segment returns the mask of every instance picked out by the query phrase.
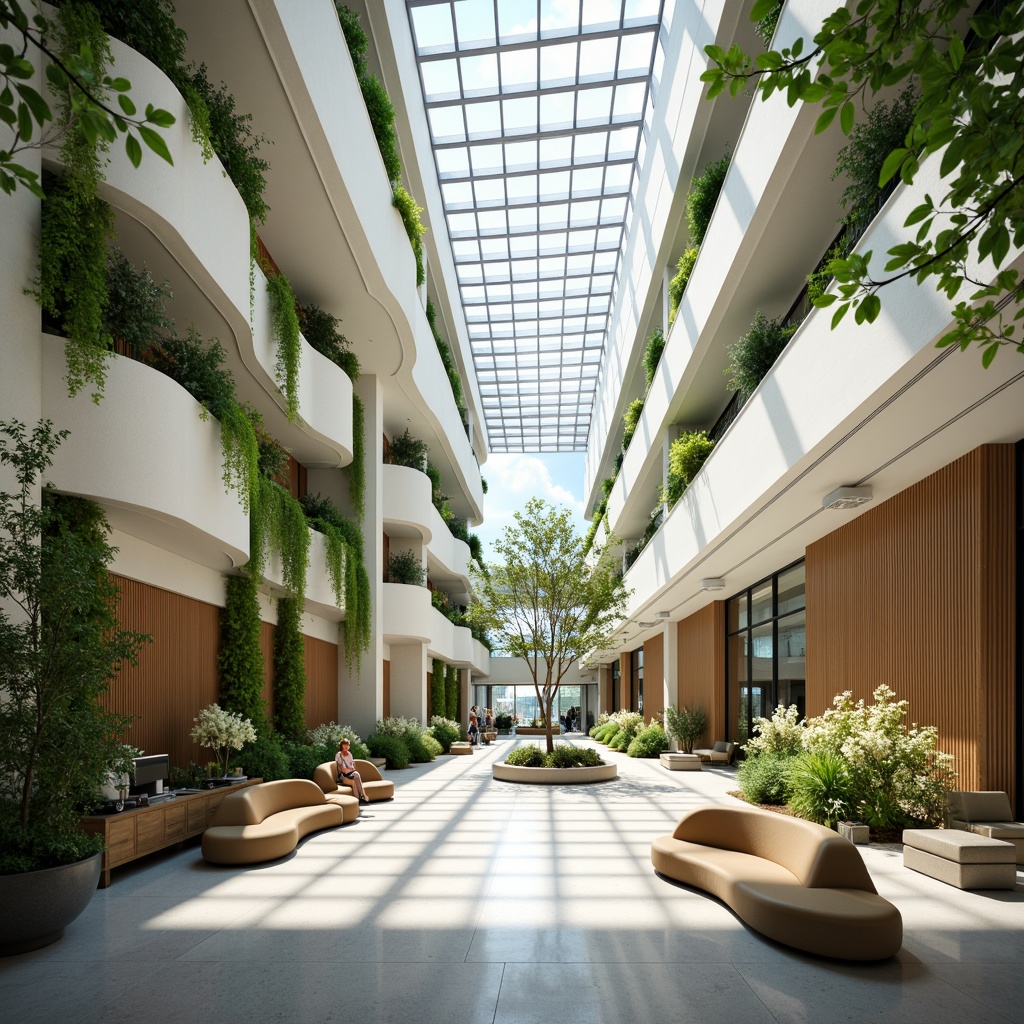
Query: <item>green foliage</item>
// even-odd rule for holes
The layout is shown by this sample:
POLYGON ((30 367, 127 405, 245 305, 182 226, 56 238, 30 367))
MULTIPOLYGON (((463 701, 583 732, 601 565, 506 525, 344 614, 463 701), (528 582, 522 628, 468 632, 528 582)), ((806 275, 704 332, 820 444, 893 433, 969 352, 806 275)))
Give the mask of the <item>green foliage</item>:
POLYGON ((0 189, 10 195, 21 185, 40 198, 44 197, 38 174, 17 161, 20 152, 43 145, 35 130, 51 144, 63 138, 61 158, 69 170, 80 170, 87 164, 98 178, 97 147, 104 149, 122 133, 129 158, 136 168, 142 160, 142 143, 171 163, 165 139, 154 128, 167 128, 176 120, 167 111, 147 105, 144 117, 138 117, 129 80, 104 74, 109 58, 109 44, 93 4, 67 2, 58 13, 56 23, 49 23, 41 13, 29 15, 18 0, 0 0, 0 25, 8 39, 0 49, 0 120, 11 128, 0 156, 0 189), (31 83, 37 71, 26 55, 32 48, 46 56, 43 69, 49 90, 56 99, 58 110, 56 120, 49 104, 31 83), (112 106, 110 93, 117 95, 117 110, 112 106))
POLYGON ((119 0, 89 0, 90 5, 95 9, 106 32, 136 50, 173 78, 173 73, 186 59, 187 34, 174 22, 175 9, 172 0, 132 0, 131 4, 119 0))
MULTIPOLYGON (((321 764, 328 761, 333 761, 337 748, 337 744, 324 744, 316 745, 285 739, 281 744, 288 761, 288 777, 312 780, 316 768, 321 764)), ((352 750, 354 758, 361 756, 352 750)))
POLYGON ((250 720, 259 728, 265 719, 265 704, 261 697, 264 680, 264 660, 260 643, 261 623, 257 583, 251 575, 244 573, 237 576, 226 577, 225 605, 220 614, 220 646, 218 654, 218 669, 220 704, 227 710, 250 720))
POLYGON ((729 376, 729 387, 738 391, 746 398, 750 396, 781 354, 795 331, 796 326, 784 326, 780 319, 768 319, 759 309, 748 332, 728 349, 730 364, 726 372, 729 376))
POLYGON ((428 730, 422 734, 421 740, 424 749, 428 755, 427 760, 432 762, 439 755, 446 752, 441 742, 436 739, 432 733, 428 730))
POLYGON ((48 195, 43 204, 38 272, 32 293, 45 314, 52 318, 58 331, 66 337, 66 381, 70 395, 76 395, 87 383, 94 387, 93 400, 98 402, 105 382, 105 366, 111 341, 105 322, 107 302, 107 239, 113 234, 113 212, 96 194, 98 178, 70 167, 62 177, 43 176, 48 195))
POLYGON ((366 750, 360 737, 351 726, 337 724, 332 721, 327 724, 321 724, 307 731, 305 735, 305 743, 316 746, 327 746, 331 748, 331 759, 338 749, 342 739, 348 739, 354 757, 366 759, 367 754, 356 753, 357 749, 366 750))
POLYGON ((362 27, 357 13, 336 1, 335 6, 357 78, 361 79, 366 71, 366 56, 368 48, 368 38, 362 27))
POLYGON ((731 158, 731 154, 727 153, 718 160, 707 164, 702 174, 694 177, 686 198, 686 216, 692 246, 699 247, 703 241, 724 182, 731 158))
POLYGON ((360 86, 369 119, 388 178, 393 184, 401 180, 402 166, 394 124, 395 115, 393 106, 382 83, 371 72, 360 76, 360 86))
POLYGON ((896 701, 894 692, 883 684, 874 690, 874 705, 861 700, 855 703, 849 690, 833 699, 833 707, 822 716, 808 722, 803 738, 805 750, 812 754, 833 754, 845 760, 853 790, 856 816, 876 830, 889 831, 907 827, 929 827, 943 823, 946 793, 953 785, 952 757, 937 750, 937 731, 935 727, 906 726, 908 701, 896 701))
POLYGON ((461 721, 461 689, 459 683, 459 672, 457 667, 453 665, 448 665, 446 671, 445 685, 446 703, 446 717, 455 721, 461 721))
POLYGON ((319 306, 312 304, 300 307, 299 312, 302 333, 306 341, 315 349, 340 367, 354 383, 358 380, 360 369, 358 357, 350 349, 348 340, 339 330, 339 320, 319 306))
POLYGON ((661 496, 671 506, 675 504, 700 470, 714 447, 714 441, 710 439, 705 431, 684 431, 671 443, 669 450, 669 461, 668 484, 661 496))
POLYGON ((399 736, 376 732, 367 737, 366 745, 373 757, 386 758, 386 769, 393 770, 408 768, 410 762, 410 750, 399 736))
POLYGON ((522 767, 545 767, 545 754, 537 745, 531 743, 511 751, 506 758, 505 763, 510 765, 522 767))
POLYGON ((470 551, 470 555, 482 572, 487 572, 483 554, 483 547, 481 539, 476 533, 469 533, 467 541, 470 551))
POLYGON ((644 398, 637 398, 630 402, 625 411, 623 417, 623 435, 622 446, 623 450, 627 450, 630 444, 640 420, 644 406, 644 398))
POLYGON ((914 87, 909 87, 890 103, 880 101, 867 114, 866 120, 854 126, 849 135, 849 142, 838 153, 833 179, 842 175, 848 182, 840 200, 845 212, 845 221, 858 235, 876 215, 880 199, 884 192, 879 183, 881 173, 886 160, 893 151, 902 146, 914 122, 917 95, 914 87))
POLYGON ((767 753, 756 757, 748 758, 742 762, 737 771, 737 781, 745 797, 752 803, 761 804, 782 805, 787 803, 789 767, 794 759, 783 754, 767 753))
POLYGON ((194 327, 190 326, 185 337, 168 337, 152 350, 148 361, 153 367, 173 379, 187 391, 205 410, 220 420, 230 405, 237 405, 235 383, 232 372, 224 367, 226 351, 218 339, 212 339, 209 345, 205 343, 194 327))
POLYGON ((703 735, 707 728, 708 718, 703 708, 682 706, 680 709, 671 704, 665 711, 666 726, 668 734, 678 740, 684 752, 692 753, 694 743, 703 735))
POLYGON ((426 569, 423 565, 420 556, 412 551, 392 551, 389 555, 387 571, 388 575, 388 582, 417 586, 426 586, 426 569))
POLYGON ((365 413, 362 401, 354 392, 352 397, 353 409, 353 457, 348 469, 349 498, 356 522, 361 526, 365 517, 366 458, 365 449, 365 413))
POLYGON ((269 141, 263 136, 253 132, 251 114, 236 113, 234 98, 223 82, 218 90, 209 81, 205 64, 182 70, 176 81, 191 110, 196 123, 200 125, 226 173, 237 189, 253 223, 264 224, 269 208, 263 200, 269 163, 259 155, 260 147, 269 141))
POLYGON ((236 400, 222 406, 219 418, 223 468, 223 482, 226 490, 234 489, 239 494, 244 511, 251 514, 251 496, 258 476, 259 446, 250 415, 236 400))
POLYGON ((58 495, 46 486, 39 495, 39 483, 67 431, 54 431, 51 421, 41 421, 30 431, 18 420, 0 422, 0 464, 9 467, 17 486, 13 493, 0 492, 0 693, 0 840, 0 873, 13 873, 73 862, 96 851, 97 845, 82 835, 79 823, 80 807, 91 807, 110 769, 122 761, 121 743, 130 719, 106 710, 99 701, 122 664, 134 663, 147 636, 121 629, 116 614, 118 591, 107 571, 116 550, 109 545, 109 527, 99 507, 83 499, 58 495))
MULTIPOLYGON (((873 323, 881 311, 881 289, 908 276, 921 284, 930 278, 952 304, 953 329, 940 338, 937 345, 981 346, 983 366, 987 367, 1004 344, 1024 353, 1016 328, 1024 313, 1024 283, 1017 269, 1001 269, 1013 246, 1019 246, 1024 215, 1024 192, 1021 188, 1021 141, 1024 136, 1024 36, 1020 31, 1020 3, 975 6, 966 0, 907 5, 895 0, 865 0, 854 9, 840 8, 827 17, 809 47, 802 37, 786 48, 752 58, 736 48, 705 47, 713 66, 700 77, 710 83, 709 99, 729 88, 735 96, 751 78, 764 97, 784 90, 791 105, 799 101, 823 104, 815 130, 824 131, 837 117, 844 135, 852 133, 859 108, 867 109, 875 96, 912 80, 921 91, 908 133, 883 162, 876 184, 882 186, 896 177, 911 185, 927 157, 939 159, 940 190, 911 211, 904 224, 908 234, 889 249, 883 273, 871 270, 872 252, 854 253, 830 266, 838 288, 815 299, 817 307, 835 306, 833 329, 852 308, 857 323, 873 323), (973 267, 976 260, 984 261, 980 275, 973 267)), ((768 0, 758 0, 750 16, 759 19, 768 13, 768 0)))
POLYGON ((833 261, 845 259, 849 251, 846 234, 831 247, 821 261, 818 268, 807 277, 807 292, 808 298, 813 305, 818 305, 817 300, 824 295, 834 278, 831 268, 833 261))
POLYGON ((423 471, 424 465, 429 455, 429 445, 424 441, 412 436, 407 427, 401 435, 394 437, 390 443, 390 464, 396 465, 423 471))
MULTIPOLYGON (((836 752, 824 750, 819 752, 806 752, 788 759, 787 770, 790 803, 795 814, 834 829, 838 821, 850 819, 857 801, 856 789, 848 766, 844 758, 836 752)), ((753 760, 758 762, 773 755, 763 755, 753 760)))
POLYGON ((246 745, 235 759, 249 778, 261 778, 265 781, 274 781, 291 777, 289 758, 281 739, 276 733, 259 734, 256 740, 246 745))
POLYGON ((416 279, 417 287, 425 282, 425 270, 423 256, 422 237, 427 230, 421 219, 422 209, 402 183, 395 182, 393 186, 393 205, 400 213, 415 256, 417 275, 416 279))
POLYGON ((696 261, 699 250, 695 245, 684 250, 677 263, 677 271, 669 283, 669 324, 674 323, 682 297, 696 261))
MULTIPOLYGON (((533 497, 494 544, 495 562, 486 575, 470 567, 479 601, 468 610, 473 624, 494 639, 496 647, 514 657, 523 658, 534 685, 540 710, 549 724, 552 720, 552 706, 568 666, 584 656, 608 648, 612 631, 621 618, 628 594, 612 560, 589 555, 566 507, 555 508, 533 497)), ((549 750, 553 747, 550 729, 547 736, 549 750)))
POLYGON ((428 298, 426 306, 426 316, 439 353, 451 386, 454 399, 461 415, 465 417, 466 409, 461 378, 449 345, 441 335, 436 324, 436 309, 432 301, 428 298))
POLYGON ((755 29, 764 47, 768 48, 774 35, 783 5, 782 0, 774 0, 766 14, 756 22, 755 29))
POLYGON ((575 747, 568 744, 557 744, 552 751, 545 755, 544 767, 556 768, 595 767, 605 763, 598 753, 590 748, 575 747))
POLYGON ((304 602, 309 559, 309 532, 302 505, 283 487, 260 474, 250 500, 250 555, 249 572, 262 577, 267 548, 278 553, 282 563, 282 583, 289 594, 298 600, 300 611, 304 602))
POLYGON ((157 285, 147 268, 137 271, 121 250, 115 247, 108 255, 106 282, 107 299, 104 314, 104 331, 116 345, 135 358, 143 356, 154 345, 162 342, 174 334, 174 325, 166 313, 166 300, 172 296, 167 283, 157 285))
POLYGON ((665 347, 665 339, 661 328, 655 328, 647 339, 643 363, 646 388, 649 392, 665 347))
POLYGON ((304 643, 301 627, 301 612, 299 602, 292 598, 282 597, 277 602, 278 619, 274 634, 273 662, 274 666, 274 722, 276 730, 284 736, 297 741, 305 732, 305 697, 307 684, 304 643))
POLYGON ((293 424, 299 417, 299 372, 301 356, 300 330, 295 295, 286 277, 281 274, 268 276, 266 287, 270 299, 272 328, 276 344, 275 378, 285 396, 288 422, 293 424))
POLYGON ((654 723, 637 733, 626 748, 627 755, 636 758, 658 758, 660 754, 668 749, 668 738, 660 724, 654 723))
MULTIPOLYGON (((416 719, 393 716, 377 721, 374 735, 367 739, 367 743, 373 750, 375 737, 388 736, 399 740, 407 750, 410 763, 425 763, 433 760, 436 755, 429 744, 424 744, 424 730, 416 719)), ((373 756, 388 756, 375 751, 373 756)))
POLYGON ((797 705, 791 705, 787 708, 780 704, 774 712, 771 719, 756 717, 753 721, 753 729, 754 735, 742 748, 750 758, 767 754, 775 754, 792 757, 797 755, 803 751, 804 723, 799 718, 797 705))
MULTIPOLYGON (((429 732, 441 746, 444 753, 449 753, 452 743, 461 740, 462 730, 458 722, 436 713, 430 718, 429 732)), ((433 678, 444 680, 445 673, 443 664, 435 662, 433 678)), ((443 688, 434 687, 431 693, 438 692, 443 696, 443 688)))

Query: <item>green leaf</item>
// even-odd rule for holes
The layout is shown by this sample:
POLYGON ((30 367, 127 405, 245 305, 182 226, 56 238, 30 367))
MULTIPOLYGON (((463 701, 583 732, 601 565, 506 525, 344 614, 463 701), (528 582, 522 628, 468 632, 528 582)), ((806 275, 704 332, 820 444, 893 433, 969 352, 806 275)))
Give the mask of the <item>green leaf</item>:
POLYGON ((959 37, 954 35, 951 39, 949 45, 949 57, 951 65, 954 71, 959 70, 965 55, 965 46, 963 42, 959 37))
POLYGON ((750 14, 750 21, 754 22, 758 22, 766 18, 775 6, 776 0, 756 0, 750 14))
POLYGON ((110 88, 119 93, 123 93, 128 91, 131 89, 131 85, 130 81, 124 78, 115 78, 107 82, 110 88))
POLYGON ((152 151, 172 165, 173 165, 173 160, 164 138, 156 131, 141 124, 138 128, 139 134, 143 141, 152 151))
POLYGON ((145 116, 147 121, 160 128, 167 128, 175 124, 176 118, 168 111, 161 108, 154 108, 151 103, 146 106, 145 116))
POLYGON ((855 109, 852 101, 847 101, 842 105, 840 116, 840 124, 844 135, 849 135, 853 127, 855 119, 855 109))
POLYGON ((834 330, 844 317, 850 307, 850 302, 845 302, 838 307, 832 318, 831 325, 831 329, 834 330))
POLYGON ((982 356, 982 364, 985 369, 989 368, 995 357, 998 352, 999 347, 998 343, 994 343, 985 349, 982 356))
POLYGON ((815 134, 819 134, 828 128, 834 119, 839 107, 832 107, 824 110, 818 118, 815 127, 815 134))
POLYGON ((128 96, 122 94, 117 97, 119 106, 125 115, 132 118, 136 113, 136 106, 128 96))
POLYGON ((23 141, 27 141, 31 139, 33 127, 33 123, 30 111, 27 104, 23 102, 18 104, 17 110, 18 124, 18 134, 23 141))
POLYGON ((138 168, 142 158, 142 150, 140 144, 134 135, 128 134, 125 141, 126 152, 133 166, 138 168))
POLYGON ((878 183, 880 187, 885 186, 898 170, 909 150, 902 148, 897 148, 891 152, 884 162, 881 169, 878 183))
POLYGON ((933 213, 933 207, 929 201, 916 207, 905 220, 904 226, 908 227, 923 220, 933 213))

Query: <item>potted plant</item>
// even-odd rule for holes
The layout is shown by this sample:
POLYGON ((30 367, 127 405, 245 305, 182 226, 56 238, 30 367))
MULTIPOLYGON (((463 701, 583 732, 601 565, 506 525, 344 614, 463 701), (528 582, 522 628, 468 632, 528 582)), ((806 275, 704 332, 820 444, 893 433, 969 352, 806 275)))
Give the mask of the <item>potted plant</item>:
POLYGON ((31 429, 18 420, 0 422, 0 457, 5 483, 16 482, 14 491, 0 490, 0 690, 5 696, 0 715, 0 954, 21 952, 55 942, 89 902, 99 877, 101 840, 86 835, 80 825, 81 812, 95 806, 108 776, 126 768, 121 740, 129 719, 106 710, 99 701, 122 663, 133 662, 146 637, 120 628, 114 612, 118 591, 106 570, 116 550, 108 544, 109 528, 99 507, 82 499, 60 495, 40 482, 66 432, 43 420, 31 429))
POLYGON ((216 764, 219 777, 227 778, 231 749, 241 750, 245 743, 256 741, 256 732, 249 719, 222 709, 215 703, 201 710, 191 733, 192 740, 205 748, 214 750, 218 757, 218 761, 209 764, 216 764))
POLYGON ((694 744, 707 729, 707 715, 704 709, 683 707, 677 709, 674 705, 670 705, 665 711, 666 725, 666 731, 677 739, 684 753, 692 753, 694 744))

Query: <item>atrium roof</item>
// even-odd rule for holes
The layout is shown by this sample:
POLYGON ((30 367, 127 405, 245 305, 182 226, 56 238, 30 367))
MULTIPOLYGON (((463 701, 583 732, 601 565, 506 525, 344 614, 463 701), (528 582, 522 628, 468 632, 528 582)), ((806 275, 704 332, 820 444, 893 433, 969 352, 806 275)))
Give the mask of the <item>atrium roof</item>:
POLYGON ((491 451, 582 451, 586 447, 598 373, 645 148, 645 118, 649 116, 650 86, 663 0, 406 0, 438 175, 491 451))

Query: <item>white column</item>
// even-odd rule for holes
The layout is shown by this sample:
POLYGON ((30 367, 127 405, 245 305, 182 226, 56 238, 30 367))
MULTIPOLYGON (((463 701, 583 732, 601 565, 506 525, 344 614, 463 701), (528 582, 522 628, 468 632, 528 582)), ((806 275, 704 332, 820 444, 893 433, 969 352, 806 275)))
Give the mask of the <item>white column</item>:
POLYGON ((391 666, 390 679, 391 715, 417 719, 421 724, 430 721, 427 706, 426 677, 428 668, 426 647, 423 643, 416 642, 408 644, 391 644, 391 666))
POLYGON ((671 705, 678 706, 679 651, 678 642, 678 624, 670 620, 666 620, 663 625, 663 656, 664 678, 664 707, 667 708, 671 705))

